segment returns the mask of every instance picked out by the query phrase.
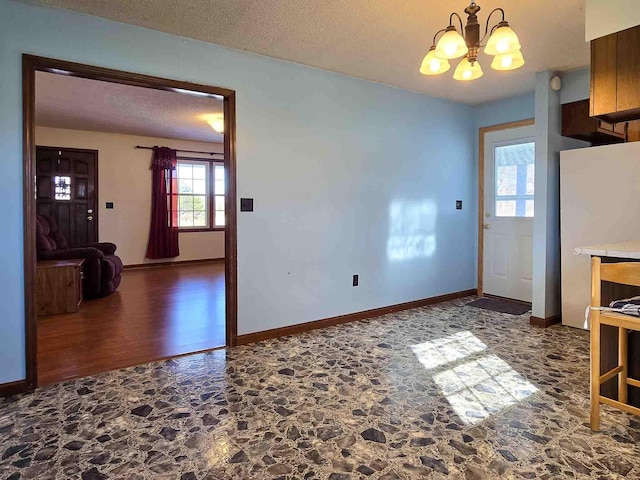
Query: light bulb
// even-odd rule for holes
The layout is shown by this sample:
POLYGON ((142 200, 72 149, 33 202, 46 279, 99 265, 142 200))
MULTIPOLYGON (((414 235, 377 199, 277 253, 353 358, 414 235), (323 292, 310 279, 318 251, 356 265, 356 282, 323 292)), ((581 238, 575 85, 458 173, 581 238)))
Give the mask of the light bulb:
POLYGON ((512 57, 507 55, 508 56, 504 56, 501 60, 501 65, 503 68, 507 68, 510 67, 513 63, 513 59, 512 57))
POLYGON ((510 44, 508 41, 498 41, 496 45, 496 49, 499 54, 502 53, 504 53, 509 50, 510 44))
POLYGON ((214 116, 216 117, 206 119, 207 122, 215 132, 219 133, 223 133, 224 131, 224 118, 220 116, 214 116))
POLYGON ((455 55, 457 48, 458 47, 454 44, 447 44, 444 46, 444 50, 448 57, 449 56, 455 55))
POLYGON ((472 73, 472 71, 470 70, 464 70, 462 75, 465 79, 469 79, 471 77, 472 73))
POLYGON ((430 71, 435 73, 436 72, 440 69, 441 63, 438 59, 432 59, 429 64, 429 67, 430 71))
POLYGON ((217 119, 212 123, 212 127, 216 132, 220 133, 224 132, 224 123, 223 119, 217 119))

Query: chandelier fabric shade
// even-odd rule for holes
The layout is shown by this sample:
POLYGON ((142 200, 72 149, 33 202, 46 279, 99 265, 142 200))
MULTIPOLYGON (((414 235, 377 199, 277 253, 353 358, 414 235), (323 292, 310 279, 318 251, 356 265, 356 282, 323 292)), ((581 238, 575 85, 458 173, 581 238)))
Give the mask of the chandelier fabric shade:
POLYGON ((449 61, 445 59, 438 58, 435 52, 435 46, 432 46, 428 53, 424 58, 421 65, 420 69, 420 73, 427 75, 436 75, 447 72, 451 68, 449 61))
POLYGON ((446 72, 450 69, 449 60, 463 57, 455 69, 453 79, 461 81, 473 80, 483 76, 482 68, 478 60, 478 55, 483 48, 484 53, 493 57, 491 68, 498 71, 505 71, 514 70, 523 66, 525 62, 518 37, 505 19, 505 14, 503 8, 497 8, 491 11, 486 21, 484 35, 480 38, 481 30, 477 15, 481 8, 472 0, 470 4, 464 11, 467 15, 467 24, 463 26, 462 17, 455 12, 450 15, 449 25, 435 34, 431 48, 424 58, 420 67, 420 73, 429 76, 439 75, 446 72), (501 20, 489 28, 491 18, 496 12, 501 14, 501 20), (454 16, 459 20, 460 30, 454 25, 454 16), (486 44, 482 44, 488 35, 486 44), (440 39, 436 42, 437 37, 441 34, 440 39))

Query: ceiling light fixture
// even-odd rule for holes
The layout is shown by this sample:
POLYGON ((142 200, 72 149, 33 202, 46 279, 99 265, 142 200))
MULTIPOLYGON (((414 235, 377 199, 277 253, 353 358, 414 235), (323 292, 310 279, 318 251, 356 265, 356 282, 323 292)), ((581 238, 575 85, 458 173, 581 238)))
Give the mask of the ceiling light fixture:
POLYGON ((481 8, 474 1, 463 11, 468 15, 467 24, 463 27, 462 17, 455 12, 450 15, 450 25, 435 34, 431 48, 423 60, 419 72, 425 75, 438 75, 450 69, 449 60, 463 57, 453 73, 454 80, 467 81, 479 78, 483 75, 482 69, 478 61, 478 55, 485 38, 490 35, 483 52, 494 57, 491 66, 494 70, 503 71, 513 70, 521 67, 525 63, 518 37, 505 20, 504 10, 500 8, 493 9, 487 18, 484 35, 480 39, 480 25, 477 18, 477 14, 481 8), (489 29, 490 19, 496 11, 502 14, 502 20, 489 29), (453 24, 454 15, 458 18, 461 28, 459 32, 453 24), (442 33, 440 39, 436 42, 437 36, 442 33))
POLYGON ((205 120, 211 127, 215 132, 220 133, 224 133, 224 117, 221 115, 206 115, 205 120))

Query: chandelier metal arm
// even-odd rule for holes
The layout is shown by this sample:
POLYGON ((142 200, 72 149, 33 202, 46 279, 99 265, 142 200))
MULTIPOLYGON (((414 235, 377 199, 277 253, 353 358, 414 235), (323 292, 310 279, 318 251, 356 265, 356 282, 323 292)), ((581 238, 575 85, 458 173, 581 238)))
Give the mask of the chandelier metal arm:
POLYGON ((505 22, 505 14, 503 9, 499 7, 491 11, 487 18, 485 29, 485 32, 483 36, 480 40, 481 44, 485 39, 488 33, 492 33, 494 30, 499 24, 499 23, 493 26, 489 32, 489 23, 491 18, 494 13, 498 11, 500 12, 502 17, 501 22, 505 22))
POLYGON ((442 29, 437 32, 436 33, 433 38, 433 45, 436 45, 436 39, 438 35, 446 31, 446 29, 442 29))
POLYGON ((453 17, 455 16, 458 18, 460 23, 461 29, 460 33, 463 35, 464 35, 464 28, 463 21, 461 17, 458 13, 454 12, 450 14, 450 26, 453 25, 453 17))

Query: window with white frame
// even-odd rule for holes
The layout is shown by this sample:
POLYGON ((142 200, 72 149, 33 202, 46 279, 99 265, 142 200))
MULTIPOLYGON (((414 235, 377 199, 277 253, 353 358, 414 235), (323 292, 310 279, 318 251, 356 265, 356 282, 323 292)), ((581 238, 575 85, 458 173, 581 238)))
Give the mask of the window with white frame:
POLYGON ((225 183, 224 166, 222 162, 206 160, 178 159, 175 175, 174 193, 177 197, 175 204, 178 210, 177 215, 179 229, 185 231, 197 231, 223 229, 225 225, 225 183))

